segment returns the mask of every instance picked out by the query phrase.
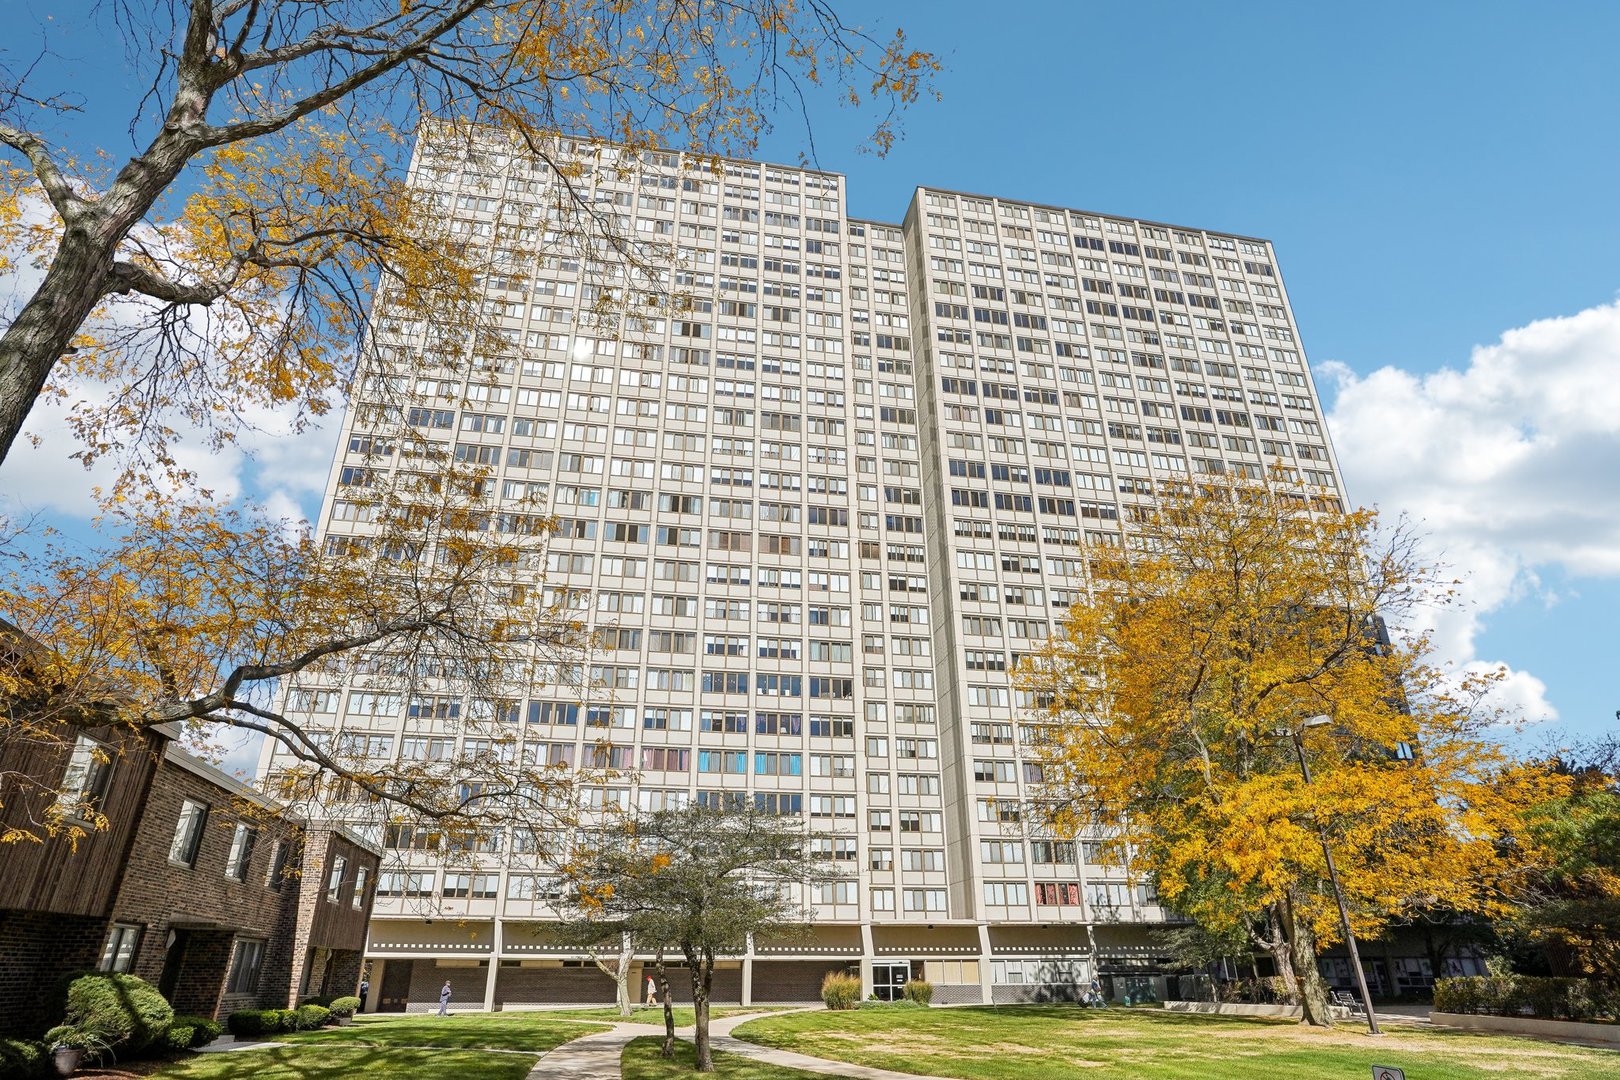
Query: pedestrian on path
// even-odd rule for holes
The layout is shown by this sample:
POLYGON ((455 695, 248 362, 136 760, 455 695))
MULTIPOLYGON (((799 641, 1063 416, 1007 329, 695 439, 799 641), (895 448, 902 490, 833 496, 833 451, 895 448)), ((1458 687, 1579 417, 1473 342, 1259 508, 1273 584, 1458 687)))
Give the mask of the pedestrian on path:
POLYGON ((649 1008, 654 1007, 658 1004, 656 983, 653 977, 649 975, 646 981, 646 991, 645 1006, 649 1008))
POLYGON ((440 990, 440 1003, 438 1013, 439 1016, 447 1016, 449 1003, 452 996, 452 986, 448 979, 440 990))

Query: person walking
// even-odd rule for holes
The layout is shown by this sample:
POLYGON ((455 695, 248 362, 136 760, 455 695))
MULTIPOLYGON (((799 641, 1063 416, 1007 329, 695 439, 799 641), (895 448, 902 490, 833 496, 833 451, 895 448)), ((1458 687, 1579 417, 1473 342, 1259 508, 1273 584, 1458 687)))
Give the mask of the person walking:
POLYGON ((360 982, 358 988, 358 997, 360 1001, 360 1006, 359 1011, 364 1012, 368 997, 370 984, 368 978, 363 977, 360 982))
POLYGON ((447 1016, 449 1003, 452 996, 452 986, 448 979, 440 990, 440 1003, 438 1013, 439 1016, 447 1016))
POLYGON ((646 989, 645 1006, 649 1008, 655 1007, 658 1003, 656 983, 654 978, 649 975, 646 980, 646 989))

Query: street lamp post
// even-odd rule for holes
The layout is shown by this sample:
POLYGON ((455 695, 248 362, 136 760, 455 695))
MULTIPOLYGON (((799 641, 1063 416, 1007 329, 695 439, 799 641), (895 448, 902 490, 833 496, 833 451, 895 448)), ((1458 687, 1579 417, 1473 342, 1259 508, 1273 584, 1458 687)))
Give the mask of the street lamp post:
MULTIPOLYGON (((1350 962, 1357 982, 1371 1035, 1382 1035, 1377 1022, 1354 935, 1325 829, 1313 809, 1322 850, 1350 956, 1350 962)), ((1312 776, 1304 750, 1302 737, 1304 729, 1332 724, 1331 719, 1323 714, 1309 718, 1292 731, 1292 739, 1306 786, 1312 785, 1312 776)))

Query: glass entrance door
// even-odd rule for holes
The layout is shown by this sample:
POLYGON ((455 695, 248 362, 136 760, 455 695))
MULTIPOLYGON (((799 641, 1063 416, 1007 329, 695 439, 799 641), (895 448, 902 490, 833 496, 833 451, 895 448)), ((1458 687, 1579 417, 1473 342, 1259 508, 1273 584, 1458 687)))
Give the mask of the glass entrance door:
POLYGON ((891 1002, 903 999, 903 987, 910 977, 910 963, 902 961, 882 961, 873 963, 873 993, 880 1001, 891 1002))

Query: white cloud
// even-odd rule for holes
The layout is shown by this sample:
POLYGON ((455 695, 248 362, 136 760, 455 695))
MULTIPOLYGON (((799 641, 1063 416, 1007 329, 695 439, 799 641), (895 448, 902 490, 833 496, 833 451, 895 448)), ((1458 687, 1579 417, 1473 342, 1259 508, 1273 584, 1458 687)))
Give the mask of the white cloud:
MULTIPOLYGON (((1463 579, 1463 605, 1436 613, 1432 630, 1440 655, 1468 670, 1499 666, 1499 661, 1478 655, 1477 639, 1491 613, 1529 595, 1557 601, 1541 584, 1537 569, 1556 568, 1572 576, 1620 577, 1620 500, 1613 497, 1620 472, 1620 302, 1508 331, 1494 345, 1475 347, 1464 370, 1445 368, 1423 376, 1388 366, 1363 376, 1336 362, 1323 367, 1338 389, 1328 420, 1352 502, 1377 505, 1389 516, 1404 512, 1422 527, 1451 570, 1463 579)), ((1526 671, 1511 670, 1500 700, 1520 707, 1526 719, 1557 718, 1542 681, 1526 671)))
MULTIPOLYGON (((214 449, 203 433, 172 413, 157 416, 179 432, 169 447, 178 465, 194 474, 197 486, 210 492, 217 502, 232 503, 252 499, 276 516, 295 520, 314 513, 330 467, 341 412, 316 418, 302 431, 297 430, 295 409, 250 408, 243 411, 236 443, 214 449)), ((0 468, 0 513, 53 514, 88 520, 97 512, 93 489, 111 487, 119 472, 118 453, 105 455, 88 468, 72 456, 81 449, 68 422, 75 405, 100 406, 112 400, 114 390, 110 385, 84 379, 71 387, 68 398, 41 398, 27 420, 23 433, 0 468)), ((11 318, 42 281, 44 268, 13 250, 10 273, 0 277, 0 323, 11 318)), ((136 296, 110 308, 105 322, 127 330, 143 323, 153 303, 136 296)), ((29 226, 44 226, 53 219, 42 199, 24 199, 20 219, 29 226)), ((142 235, 149 248, 163 249, 164 239, 149 229, 142 235)))

